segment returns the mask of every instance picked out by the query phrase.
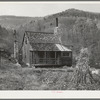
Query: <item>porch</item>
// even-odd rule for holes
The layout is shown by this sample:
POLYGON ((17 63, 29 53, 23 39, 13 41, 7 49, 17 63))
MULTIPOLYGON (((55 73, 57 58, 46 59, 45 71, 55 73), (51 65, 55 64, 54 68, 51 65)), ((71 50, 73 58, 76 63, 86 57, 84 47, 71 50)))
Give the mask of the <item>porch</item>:
POLYGON ((31 64, 40 65, 57 65, 61 64, 61 58, 60 60, 61 54, 61 52, 57 51, 31 51, 30 54, 30 62, 31 64))

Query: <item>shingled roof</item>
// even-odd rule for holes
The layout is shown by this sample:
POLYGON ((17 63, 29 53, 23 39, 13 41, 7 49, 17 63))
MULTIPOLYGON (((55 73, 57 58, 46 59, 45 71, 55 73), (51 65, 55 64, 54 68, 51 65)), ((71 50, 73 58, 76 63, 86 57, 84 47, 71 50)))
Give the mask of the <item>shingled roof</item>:
POLYGON ((59 39, 53 34, 55 33, 42 32, 36 32, 30 31, 26 31, 26 34, 28 38, 30 43, 60 43, 59 39))
POLYGON ((71 50, 67 48, 68 47, 62 45, 59 40, 58 37, 55 36, 54 33, 40 32, 26 31, 27 32, 23 35, 25 36, 26 33, 26 36, 27 36, 29 41, 32 48, 31 50, 36 51, 71 51, 71 50))

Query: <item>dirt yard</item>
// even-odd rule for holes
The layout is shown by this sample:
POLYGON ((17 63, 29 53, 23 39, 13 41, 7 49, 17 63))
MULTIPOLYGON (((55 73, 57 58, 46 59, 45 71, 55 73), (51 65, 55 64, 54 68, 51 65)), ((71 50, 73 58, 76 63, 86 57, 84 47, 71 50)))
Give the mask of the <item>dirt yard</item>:
MULTIPOLYGON (((40 69, 42 68, 24 68, 18 67, 12 64, 7 64, 0 67, 0 90, 100 90, 100 86, 99 84, 97 85, 95 84, 91 86, 92 85, 82 86, 78 86, 78 87, 74 85, 71 83, 71 79, 73 75, 74 68, 63 68, 59 69, 57 68, 53 69, 52 67, 52 69, 48 68, 49 69, 44 68, 40 69), (72 84, 72 88, 69 89, 69 88, 72 84)), ((98 75, 95 74, 93 75, 96 80, 100 80, 100 76, 99 76, 100 74, 98 75)))

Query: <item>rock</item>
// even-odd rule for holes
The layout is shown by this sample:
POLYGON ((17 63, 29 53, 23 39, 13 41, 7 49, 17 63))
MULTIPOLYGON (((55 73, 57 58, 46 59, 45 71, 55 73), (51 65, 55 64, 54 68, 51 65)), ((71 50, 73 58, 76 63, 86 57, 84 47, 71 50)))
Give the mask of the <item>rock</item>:
POLYGON ((17 62, 18 63, 14 64, 15 66, 20 67, 22 66, 17 62))
POLYGON ((29 67, 30 67, 30 64, 28 63, 25 64, 29 67))
POLYGON ((94 70, 93 69, 92 74, 99 74, 99 70, 94 70))

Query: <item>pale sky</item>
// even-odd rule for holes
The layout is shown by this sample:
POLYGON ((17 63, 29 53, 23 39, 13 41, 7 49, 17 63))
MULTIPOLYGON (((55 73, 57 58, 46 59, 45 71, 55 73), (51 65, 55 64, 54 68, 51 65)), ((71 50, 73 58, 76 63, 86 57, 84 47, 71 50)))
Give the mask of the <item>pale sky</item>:
POLYGON ((8 2, 3 3, 5 2, 0 2, 0 15, 8 15, 23 16, 38 17, 45 16, 51 14, 52 14, 63 11, 68 9, 73 8, 86 11, 96 12, 100 13, 100 4, 99 0, 98 2, 91 2, 87 1, 89 2, 71 2, 73 3, 69 2, 10 2, 6 3, 8 2))

